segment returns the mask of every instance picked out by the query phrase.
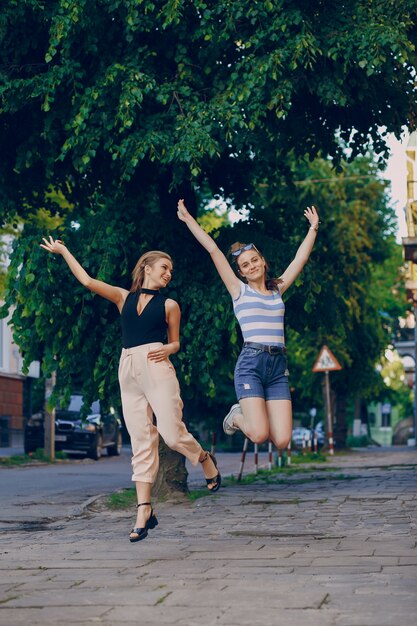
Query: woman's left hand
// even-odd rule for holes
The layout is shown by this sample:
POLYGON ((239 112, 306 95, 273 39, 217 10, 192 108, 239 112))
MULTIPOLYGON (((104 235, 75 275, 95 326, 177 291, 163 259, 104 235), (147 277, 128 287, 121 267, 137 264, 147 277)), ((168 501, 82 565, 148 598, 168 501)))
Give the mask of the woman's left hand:
POLYGON ((311 227, 315 228, 315 230, 318 226, 319 222, 319 217, 316 208, 313 206, 309 207, 306 207, 308 208, 304 211, 304 215, 309 222, 311 227))
POLYGON ((171 353, 169 348, 166 344, 162 346, 149 352, 148 355, 148 359, 155 362, 160 362, 166 360, 170 353, 171 353))
POLYGON ((180 199, 178 202, 177 207, 177 215, 180 220, 186 223, 192 220, 192 217, 185 206, 184 199, 180 199))

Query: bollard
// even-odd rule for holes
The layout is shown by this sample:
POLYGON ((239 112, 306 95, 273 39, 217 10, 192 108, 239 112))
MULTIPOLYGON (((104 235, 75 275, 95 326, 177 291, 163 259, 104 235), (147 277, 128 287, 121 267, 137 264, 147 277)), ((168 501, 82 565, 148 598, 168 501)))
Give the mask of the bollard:
POLYGON ((255 443, 254 446, 254 464, 255 474, 259 473, 258 472, 258 444, 255 443))
POLYGON ((288 445, 287 452, 287 465, 290 466, 291 466, 291 440, 288 445))
POLYGON ((242 477, 245 460, 246 455, 248 446, 248 438, 245 438, 242 451, 240 468, 239 473, 237 477, 237 481, 240 481, 242 477))
POLYGON ((216 438, 216 434, 214 431, 212 434, 211 455, 215 456, 216 438))
POLYGON ((268 445, 268 470, 272 470, 273 455, 272 454, 272 444, 271 440, 269 440, 268 445))
POLYGON ((318 454, 317 453, 318 451, 318 447, 317 434, 318 433, 314 432, 314 453, 318 454))
POLYGON ((312 438, 311 431, 309 436, 308 443, 308 450, 310 454, 312 451, 312 438))
POLYGON ((330 455, 334 455, 334 447, 333 432, 329 432, 328 438, 329 448, 329 453, 330 455))
POLYGON ((278 449, 278 467, 281 468, 282 466, 282 458, 283 452, 282 454, 282 449, 278 449))
POLYGON ((303 433, 302 438, 302 454, 305 455, 306 451, 305 435, 303 433))

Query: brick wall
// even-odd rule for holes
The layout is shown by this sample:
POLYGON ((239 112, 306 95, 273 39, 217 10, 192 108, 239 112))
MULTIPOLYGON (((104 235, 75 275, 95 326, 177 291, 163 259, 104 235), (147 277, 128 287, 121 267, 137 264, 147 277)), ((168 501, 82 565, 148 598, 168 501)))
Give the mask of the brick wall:
POLYGON ((10 416, 9 428, 15 430, 19 430, 23 428, 23 379, 0 374, 0 415, 10 416))

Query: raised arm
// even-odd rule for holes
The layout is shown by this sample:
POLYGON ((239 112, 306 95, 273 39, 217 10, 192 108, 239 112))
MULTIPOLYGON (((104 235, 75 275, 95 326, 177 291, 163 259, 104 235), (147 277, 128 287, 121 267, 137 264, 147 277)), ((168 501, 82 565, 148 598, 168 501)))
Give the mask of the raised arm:
POLYGON ((298 249, 294 259, 281 276, 280 292, 284 293, 295 280, 301 272, 308 260, 314 244, 317 234, 319 221, 319 217, 314 206, 308 208, 304 211, 304 215, 311 225, 305 238, 298 249))
POLYGON ((108 284, 90 277, 84 269, 67 248, 61 240, 54 240, 50 235, 48 239, 42 238, 44 243, 39 245, 49 252, 55 254, 60 254, 65 260, 71 271, 80 283, 93 292, 109 300, 117 305, 120 312, 128 293, 127 290, 114 286, 108 284))
POLYGON ((197 240, 207 251, 210 255, 222 280, 233 299, 238 298, 240 291, 240 282, 222 251, 218 247, 212 237, 202 229, 195 219, 190 214, 186 208, 183 199, 179 199, 177 214, 181 221, 185 222, 191 232, 197 240))

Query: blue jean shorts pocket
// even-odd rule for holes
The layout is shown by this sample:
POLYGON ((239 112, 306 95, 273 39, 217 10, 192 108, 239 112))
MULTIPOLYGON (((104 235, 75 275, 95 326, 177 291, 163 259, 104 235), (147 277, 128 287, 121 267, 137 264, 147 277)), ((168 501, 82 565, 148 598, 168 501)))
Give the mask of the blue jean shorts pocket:
POLYGON ((234 375, 235 390, 238 400, 247 397, 264 397, 263 385, 261 381, 263 365, 262 364, 265 354, 262 350, 254 348, 245 347, 239 356, 236 365, 234 375))

